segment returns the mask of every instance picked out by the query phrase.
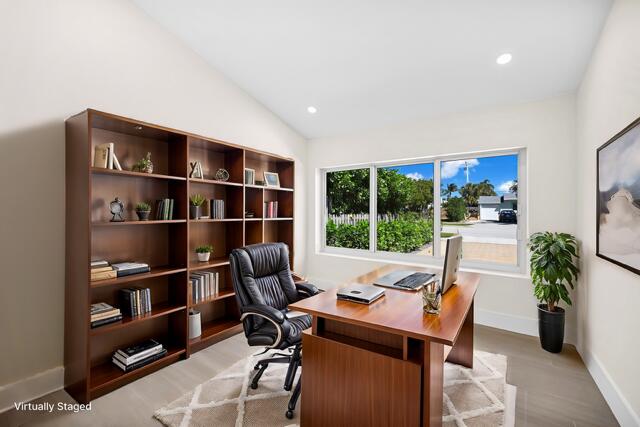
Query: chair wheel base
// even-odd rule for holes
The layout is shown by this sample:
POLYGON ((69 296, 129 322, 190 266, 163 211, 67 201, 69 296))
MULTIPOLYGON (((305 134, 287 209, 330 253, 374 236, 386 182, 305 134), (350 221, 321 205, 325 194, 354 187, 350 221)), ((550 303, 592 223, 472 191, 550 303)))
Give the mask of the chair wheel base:
POLYGON ((256 364, 254 367, 254 370, 259 370, 260 368, 260 364, 256 364))
POLYGON ((292 419, 293 417, 293 411, 289 410, 286 412, 286 416, 288 419, 292 419))
POLYGON ((256 383, 252 383, 251 382, 250 387, 255 390, 256 389, 258 388, 258 384, 256 383))

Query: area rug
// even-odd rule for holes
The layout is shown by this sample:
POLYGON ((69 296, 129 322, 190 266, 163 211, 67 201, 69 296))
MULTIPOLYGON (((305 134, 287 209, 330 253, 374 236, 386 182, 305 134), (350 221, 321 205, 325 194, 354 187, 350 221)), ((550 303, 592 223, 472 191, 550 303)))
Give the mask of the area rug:
MULTIPOLYGON (((190 427, 223 426, 248 427, 252 426, 269 427, 298 426, 300 402, 304 395, 300 397, 294 419, 288 420, 285 416, 290 393, 282 389, 287 366, 283 363, 270 366, 260 380, 258 389, 253 390, 249 386, 256 362, 268 355, 263 354, 243 359, 170 404, 156 411, 154 417, 168 427, 190 427)), ((446 362, 443 404, 443 425, 447 427, 505 426, 510 427, 514 425, 515 401, 515 387, 507 384, 505 380, 507 365, 506 356, 478 351, 474 353, 474 369, 469 369, 446 362)))

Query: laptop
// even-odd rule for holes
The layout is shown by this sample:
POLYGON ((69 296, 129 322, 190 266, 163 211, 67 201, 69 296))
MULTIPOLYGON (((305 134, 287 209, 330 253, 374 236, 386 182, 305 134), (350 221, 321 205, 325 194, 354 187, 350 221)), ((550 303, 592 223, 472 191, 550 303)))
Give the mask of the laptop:
POLYGON ((385 294, 384 290, 371 285, 357 284, 351 284, 337 290, 337 299, 363 304, 370 304, 380 298, 385 294))

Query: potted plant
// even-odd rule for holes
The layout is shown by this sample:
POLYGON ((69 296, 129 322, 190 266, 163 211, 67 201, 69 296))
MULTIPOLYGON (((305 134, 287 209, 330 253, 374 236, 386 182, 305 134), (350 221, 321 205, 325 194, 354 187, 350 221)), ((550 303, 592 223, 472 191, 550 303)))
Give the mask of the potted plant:
POLYGON ((205 200, 204 196, 203 196, 199 194, 195 194, 191 196, 190 197, 190 218, 193 219, 198 219, 201 215, 200 213, 201 207, 205 200))
POLYGON ((206 244, 208 245, 202 245, 198 246, 195 250, 197 254, 199 262, 205 262, 209 261, 210 256, 213 250, 213 246, 206 244))
POLYGON ((145 158, 140 159, 139 161, 135 163, 132 169, 133 171, 137 171, 147 173, 152 173, 153 171, 153 164, 151 160, 151 154, 152 153, 148 152, 145 158))
POLYGON ((532 279, 534 286, 534 294, 540 302, 538 305, 539 333, 542 348, 553 353, 561 352, 564 339, 565 310, 557 305, 560 300, 572 306, 567 285, 573 289, 579 275, 578 261, 579 257, 576 237, 566 233, 538 232, 530 236, 528 246, 531 252, 530 264, 532 279))
POLYGON ((151 208, 149 204, 144 202, 143 202, 136 204, 135 211, 139 220, 142 221, 146 221, 150 218, 149 217, 151 211, 151 208))

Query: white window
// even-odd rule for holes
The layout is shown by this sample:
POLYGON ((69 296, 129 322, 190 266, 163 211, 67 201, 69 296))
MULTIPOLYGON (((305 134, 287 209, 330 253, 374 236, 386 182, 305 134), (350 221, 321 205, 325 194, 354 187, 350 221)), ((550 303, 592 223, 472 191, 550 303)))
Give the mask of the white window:
POLYGON ((324 204, 321 218, 322 252, 421 264, 440 263, 446 247, 446 239, 456 235, 463 236, 463 268, 525 272, 525 226, 526 222, 525 185, 525 149, 514 149, 498 151, 416 159, 409 161, 393 161, 322 170, 324 204))

